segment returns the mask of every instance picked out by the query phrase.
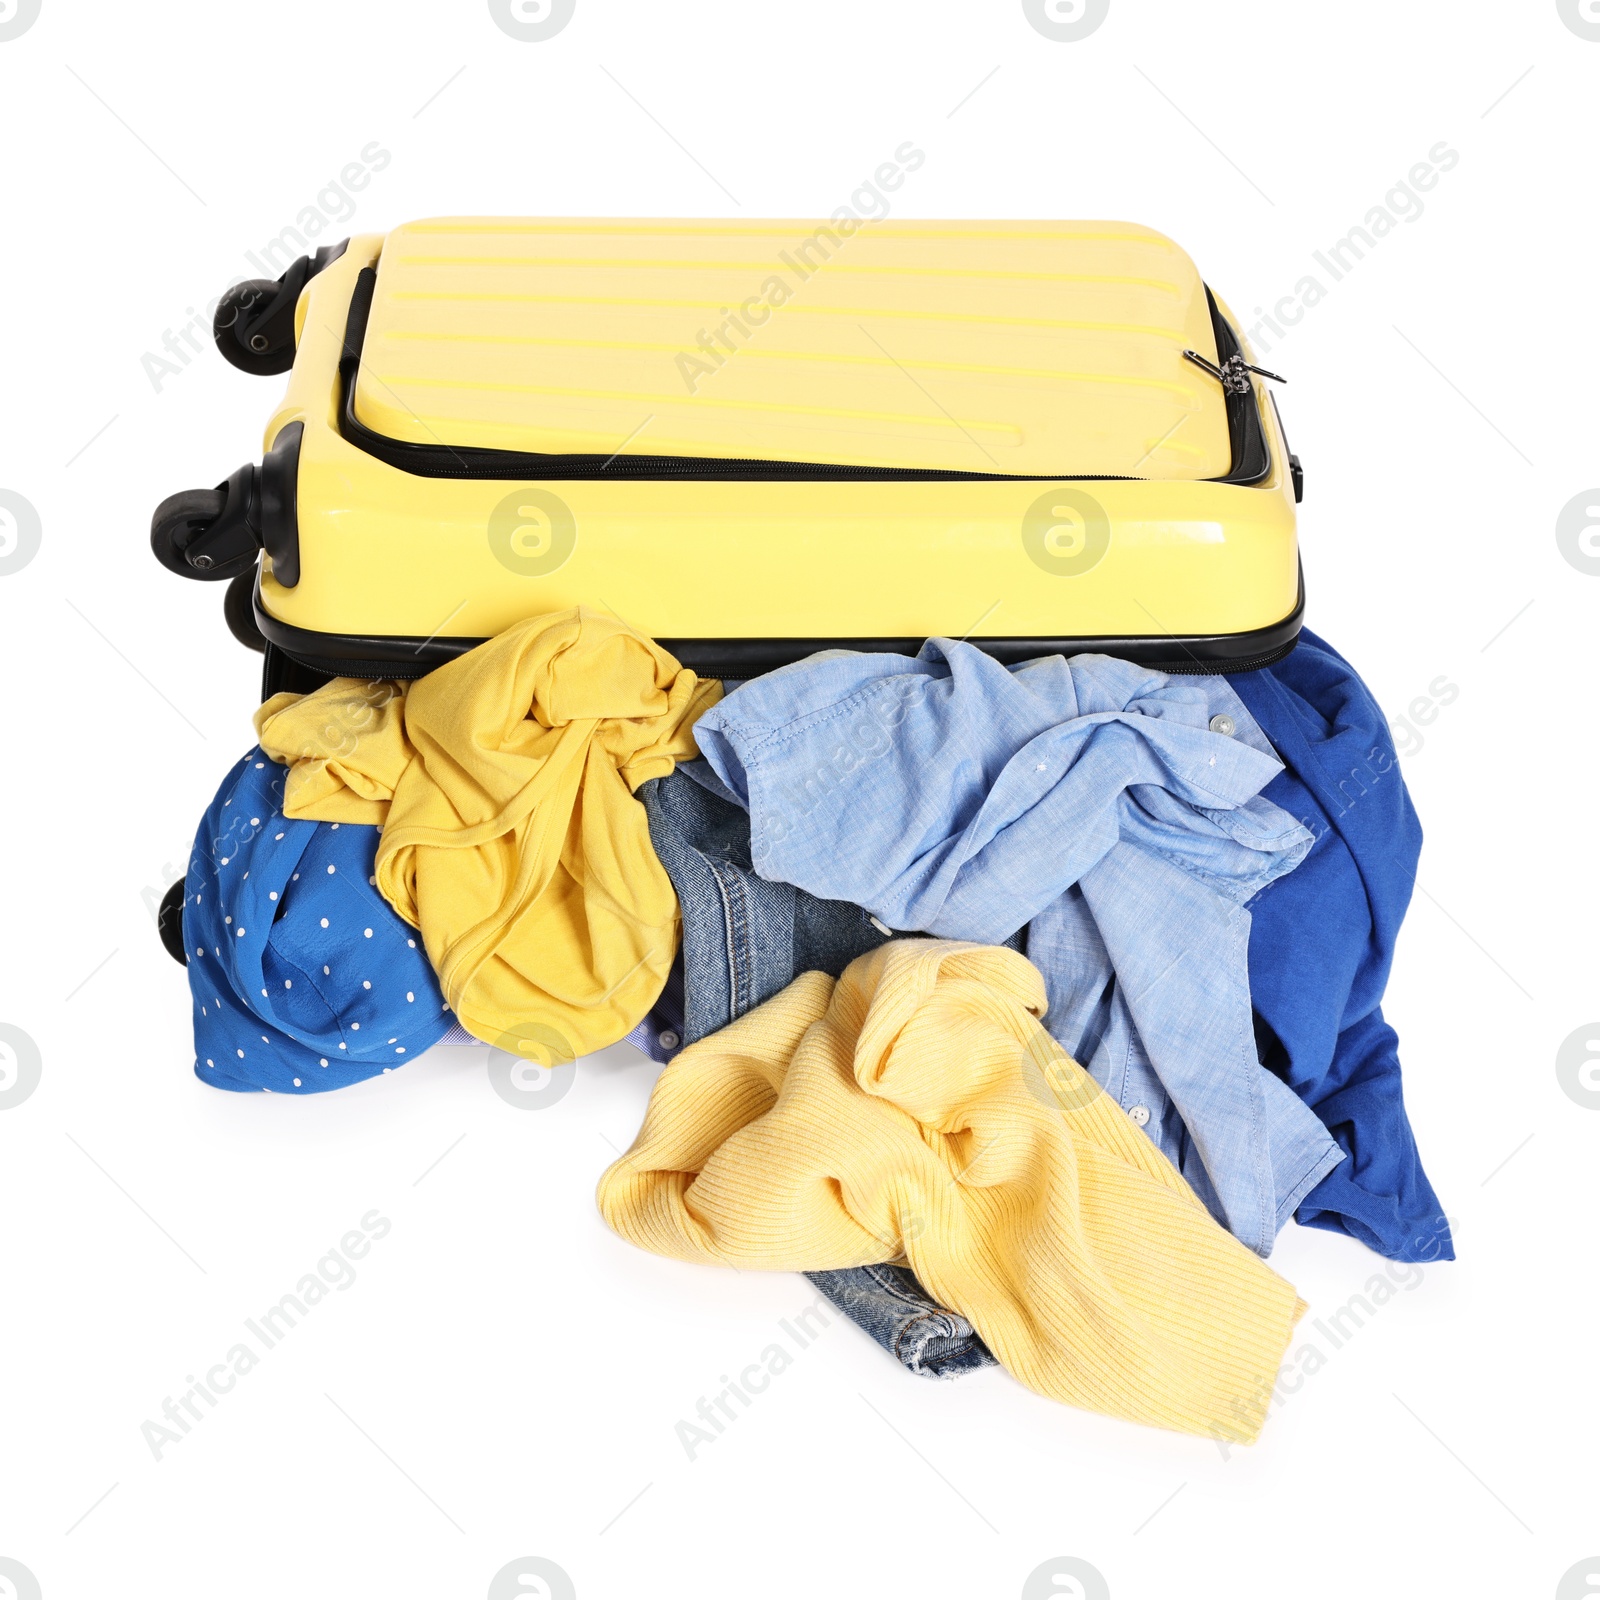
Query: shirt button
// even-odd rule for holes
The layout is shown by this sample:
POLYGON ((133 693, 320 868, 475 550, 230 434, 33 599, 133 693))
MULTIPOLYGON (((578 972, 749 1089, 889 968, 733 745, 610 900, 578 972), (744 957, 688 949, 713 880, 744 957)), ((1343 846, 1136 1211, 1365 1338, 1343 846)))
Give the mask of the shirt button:
POLYGON ((677 1049, 680 1043, 679 1035, 671 1030, 664 1030, 658 1034, 658 1044, 663 1050, 670 1051, 677 1049))
POLYGON ((1130 1118, 1137 1126, 1144 1127, 1150 1119, 1150 1112, 1147 1106, 1141 1105, 1136 1105, 1128 1109, 1127 1113, 1130 1118))
POLYGON ((1211 718, 1208 725, 1210 731, 1226 736, 1232 736, 1236 731, 1236 723, 1232 717, 1224 713, 1219 713, 1211 718))

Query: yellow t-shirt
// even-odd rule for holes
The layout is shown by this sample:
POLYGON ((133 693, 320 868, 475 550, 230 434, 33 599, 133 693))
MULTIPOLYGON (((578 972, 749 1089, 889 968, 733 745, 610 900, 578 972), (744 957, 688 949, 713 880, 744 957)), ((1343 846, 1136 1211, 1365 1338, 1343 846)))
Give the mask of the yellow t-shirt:
POLYGON ((653 642, 613 618, 582 608, 524 621, 408 686, 337 679, 309 696, 276 695, 256 713, 257 736, 269 757, 290 764, 284 812, 294 818, 381 825, 376 884, 395 912, 419 930, 446 997, 462 1026, 481 1039, 549 1065, 613 1044, 642 1020, 664 985, 678 939, 678 908, 671 884, 654 853, 636 787, 695 754, 692 723, 721 696, 720 683, 698 678, 653 642))

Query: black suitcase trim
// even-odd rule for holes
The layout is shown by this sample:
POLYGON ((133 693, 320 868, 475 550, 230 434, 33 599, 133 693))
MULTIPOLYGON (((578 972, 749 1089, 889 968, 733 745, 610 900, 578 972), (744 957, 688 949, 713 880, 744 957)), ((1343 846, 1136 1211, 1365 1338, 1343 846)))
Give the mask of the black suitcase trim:
MULTIPOLYGON (((1256 670, 1281 660, 1294 646, 1302 626, 1304 595, 1303 572, 1298 579, 1296 607, 1283 619, 1266 627, 1233 634, 1055 638, 984 638, 968 641, 1009 666, 1047 654, 1099 653, 1114 656, 1172 674, 1219 674, 1256 670)), ((290 627, 263 610, 258 582, 254 600, 255 620, 268 645, 263 697, 288 687, 306 693, 304 673, 374 679, 415 679, 486 641, 480 638, 337 635, 290 627)), ((743 680, 791 664, 827 649, 915 655, 924 643, 924 637, 897 638, 797 638, 659 639, 659 645, 701 676, 743 680)))
MULTIPOLYGON (((342 438, 388 465, 416 476, 463 479, 554 480, 637 479, 687 481, 969 481, 1040 482, 1147 481, 1126 475, 1069 475, 1013 474, 871 467, 750 459, 537 453, 395 440, 368 427, 355 414, 355 387, 377 276, 375 267, 360 272, 352 294, 338 369, 338 425, 342 438)), ((1251 487, 1271 475, 1271 454, 1254 387, 1246 394, 1224 394, 1232 456, 1229 474, 1207 481, 1251 487)), ((1242 353, 1236 336, 1208 286, 1206 294, 1220 363, 1242 353)))

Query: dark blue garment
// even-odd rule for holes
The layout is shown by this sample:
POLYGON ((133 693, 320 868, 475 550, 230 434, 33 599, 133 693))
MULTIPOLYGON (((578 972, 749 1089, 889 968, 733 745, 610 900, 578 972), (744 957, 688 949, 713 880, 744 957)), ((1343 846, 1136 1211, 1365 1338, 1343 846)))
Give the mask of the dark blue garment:
POLYGON ((1295 1214, 1299 1223, 1348 1233, 1388 1258, 1404 1261, 1454 1259, 1449 1227, 1422 1166, 1403 1100, 1397 1038, 1379 1010, 1397 936, 1414 885, 1422 838, 1382 710, 1350 664, 1315 634, 1304 630, 1292 654, 1271 668, 1232 676, 1230 682, 1287 767, 1262 792, 1310 830, 1316 842, 1295 871, 1271 883, 1247 904, 1252 918, 1248 969, 1261 1058, 1312 1107, 1348 1157, 1305 1197, 1295 1214))

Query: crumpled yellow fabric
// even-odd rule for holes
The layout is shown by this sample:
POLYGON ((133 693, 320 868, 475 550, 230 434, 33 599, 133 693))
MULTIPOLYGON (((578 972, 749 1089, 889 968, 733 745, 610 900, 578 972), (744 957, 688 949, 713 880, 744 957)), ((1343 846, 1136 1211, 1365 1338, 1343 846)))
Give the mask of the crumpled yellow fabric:
POLYGON ((524 621, 408 686, 337 679, 311 695, 275 695, 255 715, 259 742, 271 758, 288 764, 285 813, 292 817, 383 826, 376 862, 377 887, 400 916, 419 929, 447 1000, 462 1026, 479 1038, 548 1065, 615 1043, 638 1024, 660 993, 675 952, 679 921, 675 893, 653 850, 635 788, 696 754, 691 725, 722 694, 719 682, 699 679, 653 642, 612 617, 579 608, 524 621))
POLYGON ((684 1051, 661 1073, 635 1145, 603 1175, 596 1198, 606 1222, 623 1237, 656 1254, 746 1268, 823 1271, 905 1258, 935 1300, 962 1313, 1012 1374, 1042 1394, 1118 1417, 1243 1443, 1257 1436, 1292 1327, 1305 1308, 1290 1285, 1213 1221, 1155 1146, 1038 1024, 1047 1004, 1042 976, 1023 956, 1001 947, 905 938, 857 959, 838 981, 806 973, 770 1001, 684 1051))

